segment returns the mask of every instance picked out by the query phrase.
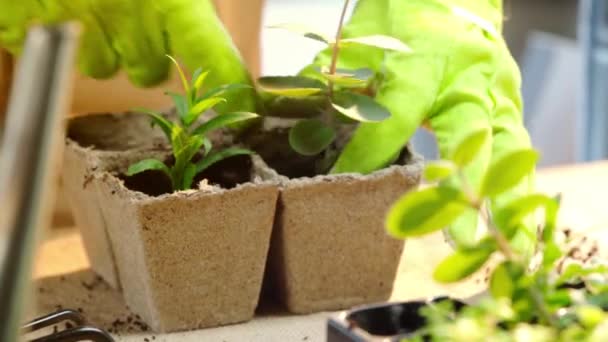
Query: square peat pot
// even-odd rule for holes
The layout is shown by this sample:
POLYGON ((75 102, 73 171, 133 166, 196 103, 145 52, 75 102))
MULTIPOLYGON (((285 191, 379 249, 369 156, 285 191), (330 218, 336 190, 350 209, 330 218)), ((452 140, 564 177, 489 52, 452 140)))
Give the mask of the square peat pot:
POLYGON ((426 320, 419 310, 429 305, 445 301, 451 301, 455 310, 459 311, 465 306, 463 302, 445 297, 439 297, 428 301, 414 301, 368 305, 345 312, 334 318, 329 319, 327 325, 327 342, 372 342, 376 341, 397 342, 410 337, 426 325, 426 320))
POLYGON ((136 150, 140 150, 144 153, 153 154, 163 142, 163 138, 150 125, 148 119, 138 114, 126 113, 124 114, 99 114, 80 117, 69 120, 64 155, 64 162, 62 174, 65 195, 70 205, 75 222, 79 228, 88 258, 93 270, 114 288, 120 288, 120 283, 115 264, 113 252, 107 235, 106 224, 96 197, 96 191, 90 184, 93 174, 100 170, 107 160, 121 159, 121 155, 136 150))
POLYGON ((137 176, 127 177, 119 175, 132 163, 142 159, 141 155, 135 153, 107 163, 103 169, 115 172, 97 172, 93 180, 115 258, 125 300, 132 311, 138 314, 157 332, 171 332, 210 327, 246 321, 252 318, 258 302, 270 240, 278 194, 278 187, 275 181, 269 181, 273 174, 258 157, 241 156, 227 159, 210 167, 200 178, 208 180, 199 189, 171 193, 169 181, 162 173, 147 171, 137 176))
POLYGON ((390 237, 386 232, 385 219, 389 209, 398 198, 419 185, 422 168, 422 159, 418 157, 409 157, 403 165, 395 165, 368 175, 349 174, 329 175, 291 179, 284 178, 281 184, 266 276, 268 292, 278 297, 290 312, 299 314, 346 309, 358 305, 385 301, 390 297, 405 242, 390 237))

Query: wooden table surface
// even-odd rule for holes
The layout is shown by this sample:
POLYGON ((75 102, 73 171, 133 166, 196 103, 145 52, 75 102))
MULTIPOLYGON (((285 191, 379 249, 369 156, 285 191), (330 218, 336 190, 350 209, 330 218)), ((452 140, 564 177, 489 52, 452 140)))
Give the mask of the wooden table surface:
MULTIPOLYGON (((58 305, 75 309, 80 308, 92 323, 107 329, 118 319, 124 321, 130 314, 118 293, 96 279, 95 275, 88 269, 88 263, 76 228, 54 228, 40 249, 35 270, 38 313, 53 311, 58 305)), ((608 225, 608 162, 595 163, 539 170, 537 180, 538 190, 551 194, 562 193, 563 203, 560 215, 562 224, 600 240, 600 245, 608 245, 608 234, 603 233, 608 225)), ((161 335, 137 331, 119 323, 118 341, 142 341, 146 338, 156 341, 325 341, 325 319, 335 313, 325 313, 303 316, 290 316, 274 310, 259 314, 253 321, 242 324, 190 332, 161 335)), ((451 251, 439 233, 431 236, 407 242, 395 286, 393 300, 404 300, 444 294, 460 297, 466 297, 483 290, 485 276, 483 271, 465 283, 454 286, 441 286, 432 281, 431 274, 435 265, 451 251)))

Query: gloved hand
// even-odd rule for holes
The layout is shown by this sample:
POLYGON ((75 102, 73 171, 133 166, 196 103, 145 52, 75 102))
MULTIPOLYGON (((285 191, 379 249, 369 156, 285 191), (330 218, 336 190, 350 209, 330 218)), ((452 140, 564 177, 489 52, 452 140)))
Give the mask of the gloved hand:
MULTIPOLYGON (((96 78, 109 78, 123 67, 133 84, 140 86, 153 86, 169 78, 170 62, 166 54, 176 56, 190 71, 200 67, 211 71, 206 82, 210 87, 231 83, 252 84, 251 79, 240 56, 219 19, 210 0, 69 0, 0 0, 0 44, 16 55, 20 52, 28 26, 34 23, 51 24, 75 19, 83 25, 83 31, 79 59, 79 69, 83 74, 96 78)), ((219 110, 228 110, 233 107, 243 110, 255 111, 254 90, 244 90, 231 92, 228 104, 219 110)))
MULTIPOLYGON (((385 52, 367 47, 350 47, 341 51, 338 67, 352 69, 367 67, 385 73, 385 79, 376 95, 376 100, 390 110, 392 117, 380 123, 361 123, 336 163, 333 173, 354 172, 369 173, 390 163, 412 136, 417 128, 424 124, 433 130, 437 138, 441 156, 448 156, 457 142, 474 130, 486 129, 492 137, 466 172, 474 188, 479 189, 482 177, 490 162, 515 149, 530 148, 530 140, 522 121, 522 103, 520 93, 520 73, 501 35, 502 0, 359 0, 351 18, 344 28, 343 39, 378 34, 392 36, 401 40, 414 51, 410 54, 385 52)), ((467 244, 474 240, 477 218, 472 213, 463 217, 449 230, 453 239, 467 244)), ((534 249, 536 227, 529 226, 530 234, 520 233, 512 243, 519 251, 528 254, 534 249)), ((532 174, 514 190, 499 199, 497 205, 531 191, 532 174)), ((312 65, 329 65, 331 51, 327 50, 318 55, 312 65)), ((302 74, 307 76, 312 66, 303 70, 302 74)))

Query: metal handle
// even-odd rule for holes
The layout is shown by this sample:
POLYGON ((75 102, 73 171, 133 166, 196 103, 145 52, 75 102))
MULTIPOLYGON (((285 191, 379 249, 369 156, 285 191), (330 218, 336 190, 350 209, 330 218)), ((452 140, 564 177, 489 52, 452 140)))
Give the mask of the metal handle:
POLYGON ((39 231, 50 222, 50 208, 47 202, 56 173, 60 139, 63 135, 62 118, 67 109, 68 94, 70 90, 74 57, 79 29, 72 24, 56 27, 34 27, 29 32, 13 84, 10 98, 0 163, 0 341, 15 341, 18 335, 29 287, 33 256, 39 231))

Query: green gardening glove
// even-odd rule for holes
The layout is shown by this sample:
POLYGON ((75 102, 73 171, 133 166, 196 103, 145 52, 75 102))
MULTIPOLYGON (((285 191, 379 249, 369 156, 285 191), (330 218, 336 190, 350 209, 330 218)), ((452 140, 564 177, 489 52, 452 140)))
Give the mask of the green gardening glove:
MULTIPOLYGON (((96 78, 109 78, 123 67, 133 84, 144 87, 156 85, 169 78, 170 61, 165 54, 176 56, 190 71, 200 67, 210 71, 206 84, 211 87, 232 83, 252 84, 250 77, 229 35, 220 21, 210 0, 41 0, 0 0, 0 45, 19 55, 29 25, 37 23, 51 24, 72 20, 78 21, 84 26, 78 63, 80 71, 84 74, 96 78)), ((234 109, 255 111, 254 90, 246 90, 230 92, 228 102, 220 111, 234 109)))
MULTIPOLYGON (((466 172, 474 188, 479 189, 482 177, 491 161, 515 149, 530 148, 530 140, 522 120, 522 103, 520 93, 520 73, 501 35, 502 0, 359 0, 350 20, 344 27, 343 38, 376 35, 386 35, 398 38, 414 51, 410 54, 374 50, 367 47, 350 47, 341 51, 338 67, 350 69, 365 68, 384 72, 385 79, 376 95, 376 100, 390 110, 392 117, 379 123, 361 123, 334 166, 333 173, 353 172, 368 173, 384 167, 391 162, 422 124, 433 130, 437 138, 441 156, 448 157, 455 145, 465 136, 478 129, 488 130, 492 137, 466 172)), ((477 229, 477 217, 470 213, 462 217, 450 230, 451 237, 461 243, 473 243, 477 229)), ((536 227, 529 226, 530 234, 522 233, 515 237, 512 245, 527 256, 534 250, 536 227)), ((531 175, 512 192, 500 199, 498 205, 531 191, 532 179, 531 175)), ((316 65, 329 65, 331 51, 327 50, 319 54, 311 66, 302 72, 305 76, 316 65)))

